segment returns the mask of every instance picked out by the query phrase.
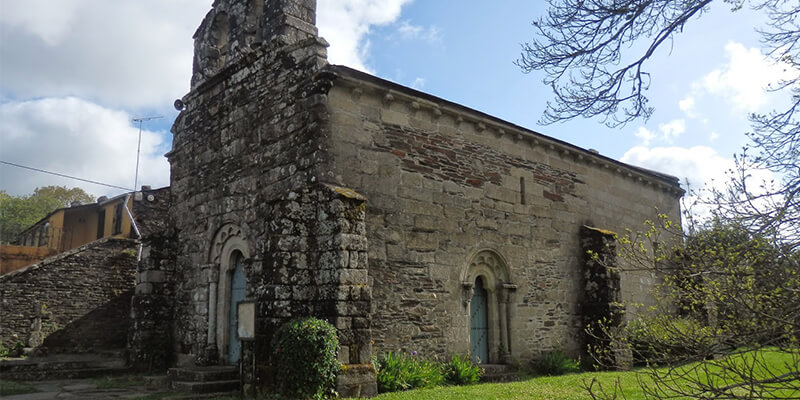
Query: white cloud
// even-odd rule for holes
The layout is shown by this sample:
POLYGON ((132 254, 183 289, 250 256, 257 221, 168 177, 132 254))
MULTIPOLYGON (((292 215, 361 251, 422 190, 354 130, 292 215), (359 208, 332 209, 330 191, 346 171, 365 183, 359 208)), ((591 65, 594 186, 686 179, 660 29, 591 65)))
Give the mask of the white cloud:
POLYGON ((54 7, 50 0, 28 0, 24 1, 10 0, 0 0, 0 20, 0 24, 7 25, 38 37, 48 45, 55 46, 62 42, 64 35, 72 24, 77 10, 84 6, 85 0, 63 0, 59 1, 58 7, 54 7))
POLYGON ((0 87, 6 96, 17 99, 72 96, 86 99, 116 108, 167 108, 175 98, 180 97, 188 91, 192 65, 192 34, 210 7, 209 0, 124 0, 106 1, 66 0, 55 2, 43 0, 26 1, 0 0, 0 38, 0 65, 3 71, 0 75, 0 87))
POLYGON ((411 24, 409 21, 402 21, 397 29, 397 31, 401 38, 408 40, 423 40, 430 43, 437 43, 441 42, 440 29, 434 26, 426 27, 411 24))
POLYGON ((402 7, 412 0, 340 0, 338 1, 317 1, 317 23, 320 33, 331 45, 328 50, 329 62, 337 64, 342 64, 365 71, 369 71, 366 58, 369 44, 365 39, 370 30, 371 26, 384 25, 394 22, 400 17, 402 7))
MULTIPOLYGON (((0 0, 0 159, 126 187, 133 186, 137 129, 130 122, 130 117, 172 112, 172 101, 188 92, 192 68, 193 34, 210 8, 213 0, 121 0, 109 1, 75 0, 0 0)), ((365 38, 372 26, 392 23, 400 17, 402 7, 412 0, 318 0, 319 32, 330 42, 329 61, 366 70, 366 60, 369 43, 365 38)), ((170 146, 160 138, 169 134, 144 131, 139 184, 168 185, 168 165, 162 155, 170 146)), ((16 194, 28 193, 38 186, 52 184, 85 185, 74 181, 0 165, 0 188, 16 194)), ((86 184, 86 189, 95 194, 109 194, 115 190, 86 184)))
MULTIPOLYGON (((693 193, 687 193, 685 200, 685 204, 691 205, 708 195, 711 189, 722 190, 731 178, 729 174, 735 167, 734 160, 720 156, 715 149, 706 146, 682 147, 655 147, 637 146, 630 149, 621 157, 620 161, 634 165, 666 173, 678 177, 684 189, 691 189, 693 193), (689 187, 685 187, 688 181, 689 187)), ((763 182, 768 182, 774 178, 773 174, 766 170, 750 170, 748 184, 755 194, 764 193, 759 187, 763 182)), ((691 210, 700 219, 709 217, 712 211, 709 205, 700 203, 691 210)))
MULTIPOLYGON (((14 99, 74 96, 116 108, 141 109, 168 109, 174 99, 188 92, 192 66, 193 34, 212 4, 210 0, 117 0, 113 1, 61 0, 54 2, 47 0, 0 0, 0 89, 5 96, 14 99)), ((318 23, 320 34, 330 42, 329 61, 367 71, 367 52, 369 44, 365 38, 372 26, 393 23, 400 17, 402 7, 412 0, 331 0, 318 2, 318 23)))
POLYGON ((720 137, 720 135, 716 132, 712 131, 709 136, 709 140, 712 141, 714 141, 720 137))
POLYGON ((685 121, 681 119, 677 119, 664 123, 658 125, 659 134, 652 131, 641 125, 634 134, 634 136, 640 139, 643 146, 648 146, 655 140, 667 143, 672 143, 674 139, 678 138, 681 134, 685 132, 685 121))
MULTIPOLYGON (((105 108, 96 104, 75 98, 46 99, 0 104, 0 132, 3 144, 0 148, 0 159, 6 161, 128 188, 134 184, 138 135, 138 127, 131 124, 131 116, 124 112, 105 108)), ((79 186, 96 195, 121 193, 119 190, 17 168, 0 164, 0 189, 19 195, 30 193, 36 186, 57 185, 79 186)), ((169 134, 143 130, 142 135, 139 174, 139 185, 165 186, 169 184, 169 166, 163 155, 168 147, 163 138, 169 134)))
POLYGON ((672 143, 672 141, 685 132, 685 121, 681 119, 677 120, 673 120, 667 123, 663 124, 659 124, 659 130, 661 131, 663 140, 668 143, 672 143))
POLYGON ((648 146, 652 140, 656 138, 656 135, 645 127, 640 126, 634 134, 635 137, 642 139, 642 143, 644 146, 648 146))
POLYGON ((687 180, 692 188, 699 188, 714 181, 725 181, 725 172, 733 167, 733 161, 719 155, 713 148, 705 146, 695 146, 690 148, 671 146, 673 147, 656 147, 636 146, 627 151, 620 160, 624 162, 673 175, 679 178, 683 184, 687 180))
POLYGON ((418 77, 411 83, 411 87, 418 90, 422 90, 424 88, 425 84, 425 79, 420 77, 418 77))
POLYGON ((798 74, 797 70, 782 62, 777 62, 766 57, 756 48, 746 48, 742 43, 730 42, 725 47, 725 51, 728 62, 721 67, 712 71, 703 77, 699 83, 699 90, 725 97, 739 110, 746 111, 757 111, 768 103, 768 94, 766 90, 770 85, 774 85, 782 79, 787 79, 798 74))
MULTIPOLYGON (((680 147, 656 147, 650 148, 643 146, 638 146, 630 149, 623 155, 620 161, 642 167, 676 176, 680 180, 682 188, 696 191, 706 188, 721 188, 726 180, 726 172, 734 166, 733 160, 722 157, 712 148, 705 146, 695 146, 690 148, 680 147)), ((704 219, 711 215, 708 206, 696 205, 691 209, 697 218, 704 219)), ((684 204, 693 205, 697 202, 698 197, 688 192, 684 199, 684 204)))
POLYGON ((692 117, 696 117, 695 106, 695 98, 690 95, 679 101, 679 107, 687 116, 692 117))

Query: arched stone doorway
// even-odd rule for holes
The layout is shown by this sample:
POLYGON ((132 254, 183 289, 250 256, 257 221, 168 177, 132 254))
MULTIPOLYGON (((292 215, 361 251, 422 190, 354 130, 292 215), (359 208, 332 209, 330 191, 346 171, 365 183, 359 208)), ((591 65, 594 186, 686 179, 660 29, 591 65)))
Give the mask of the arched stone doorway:
POLYGON ((512 282, 509 268, 503 257, 494 250, 485 249, 477 252, 472 256, 462 276, 462 294, 466 310, 469 314, 467 330, 469 334, 471 356, 482 363, 506 363, 511 359, 513 349, 512 336, 514 323, 513 318, 516 308, 513 298, 517 286, 512 282))
POLYGON ((220 364, 238 364, 241 354, 241 346, 236 331, 237 326, 236 313, 238 302, 245 300, 247 279, 245 266, 250 256, 249 247, 243 237, 241 229, 237 226, 232 224, 227 224, 218 230, 211 247, 209 255, 209 259, 217 273, 217 278, 212 280, 209 285, 209 308, 208 341, 212 348, 216 348, 220 364))

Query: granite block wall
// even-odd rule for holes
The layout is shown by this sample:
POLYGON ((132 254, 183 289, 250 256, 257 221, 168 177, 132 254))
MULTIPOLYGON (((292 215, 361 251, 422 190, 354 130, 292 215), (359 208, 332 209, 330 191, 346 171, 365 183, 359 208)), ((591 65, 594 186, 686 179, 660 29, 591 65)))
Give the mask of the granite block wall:
POLYGON ((125 347, 127 335, 131 327, 130 314, 130 301, 134 284, 140 244, 135 240, 111 238, 105 238, 47 259, 34 265, 0 276, 0 340, 6 343, 12 340, 21 340, 29 347, 45 346, 48 352, 89 352, 101 349, 119 349, 125 347))
MULTIPOLYGON (((505 362, 509 359, 529 360, 547 350, 560 349, 577 356, 583 347, 583 323, 580 307, 583 254, 580 244, 580 228, 585 224, 621 232, 626 228, 636 229, 647 219, 655 219, 655 207, 679 222, 678 199, 682 193, 674 178, 644 171, 432 96, 343 67, 328 67, 337 78, 328 96, 331 112, 331 179, 341 185, 354 188, 369 198, 366 216, 367 235, 369 242, 369 277, 374 296, 373 335, 377 352, 404 350, 444 356, 452 352, 470 352, 468 299, 473 282, 464 281, 477 254, 486 250, 496 253, 509 270, 506 280, 496 282, 495 306, 490 305, 490 335, 509 337, 492 341, 500 348, 489 347, 489 362, 505 362)), ((655 277, 632 273, 621 277, 621 299, 646 303, 655 277)))

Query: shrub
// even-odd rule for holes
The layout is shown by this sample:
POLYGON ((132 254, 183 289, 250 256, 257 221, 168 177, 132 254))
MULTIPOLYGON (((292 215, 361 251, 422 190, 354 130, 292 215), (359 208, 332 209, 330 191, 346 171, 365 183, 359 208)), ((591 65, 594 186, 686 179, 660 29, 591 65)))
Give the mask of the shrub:
POLYGON ((631 321, 625 328, 625 338, 631 348, 635 363, 642 363, 646 361, 652 363, 680 363, 702 359, 713 351, 715 346, 713 329, 691 318, 665 315, 650 317, 644 317, 631 321))
POLYGON ((18 357, 22 355, 25 345, 22 341, 17 338, 17 335, 13 335, 13 337, 10 341, 6 342, 0 341, 0 358, 14 357, 18 357))
POLYGON ((477 383, 480 379, 484 372, 484 370, 478 365, 467 355, 459 355, 454 353, 450 361, 443 366, 445 379, 449 383, 455 385, 467 385, 477 383))
POLYGON ((543 375, 561 375, 571 373, 580 372, 580 367, 577 361, 570 358, 560 351, 553 351, 544 354, 537 360, 535 362, 533 366, 536 373, 543 375))
POLYGON ((442 373, 441 366, 437 363, 414 356, 410 356, 389 352, 376 362, 378 391, 383 392, 390 392, 407 390, 419 388, 429 388, 441 385, 444 381, 444 377, 442 373))
POLYGON ((280 379, 276 379, 276 389, 281 395, 294 399, 323 399, 335 397, 335 377, 340 368, 337 356, 337 352, 339 345, 336 329, 328 322, 315 318, 302 318, 290 321, 281 326, 273 339, 272 348, 276 369, 280 374, 280 379))

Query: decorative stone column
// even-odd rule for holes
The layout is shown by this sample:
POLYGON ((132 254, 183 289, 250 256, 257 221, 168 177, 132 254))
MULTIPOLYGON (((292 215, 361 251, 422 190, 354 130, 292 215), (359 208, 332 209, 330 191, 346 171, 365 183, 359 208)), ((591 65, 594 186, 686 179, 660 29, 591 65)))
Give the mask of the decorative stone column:
POLYGON ((501 308, 501 319, 506 320, 505 328, 503 331, 503 354, 501 354, 502 361, 506 363, 510 362, 512 358, 512 341, 514 329, 512 325, 515 320, 516 311, 515 296, 517 285, 506 283, 503 284, 501 308))

